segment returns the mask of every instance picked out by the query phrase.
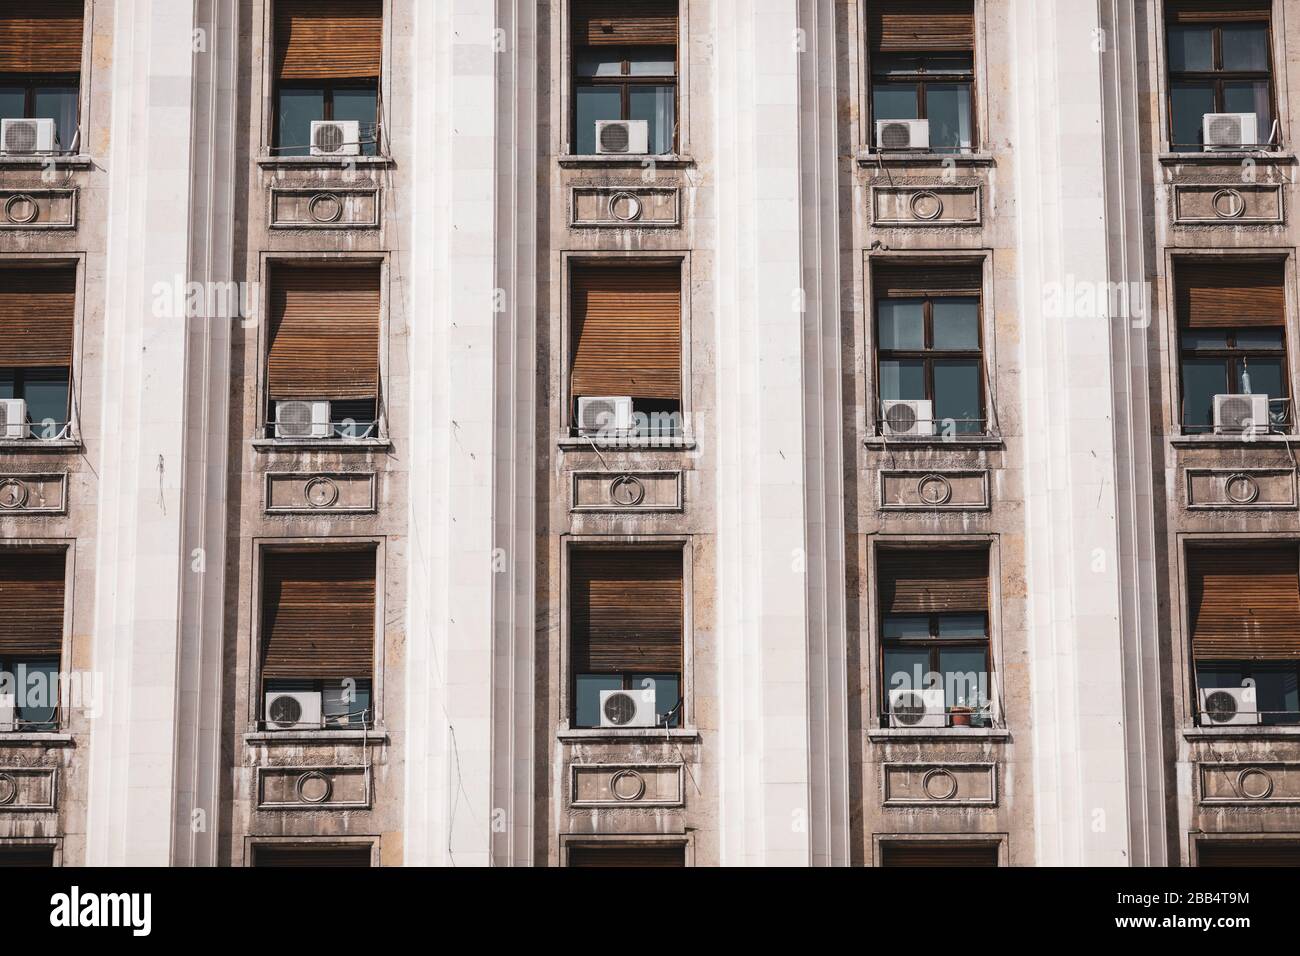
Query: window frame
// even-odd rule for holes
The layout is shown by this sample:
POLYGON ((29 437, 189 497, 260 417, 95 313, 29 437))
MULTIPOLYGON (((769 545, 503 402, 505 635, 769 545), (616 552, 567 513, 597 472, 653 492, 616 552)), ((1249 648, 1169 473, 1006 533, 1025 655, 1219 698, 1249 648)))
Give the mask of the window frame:
MULTIPOLYGON (((62 621, 62 631, 58 656, 58 669, 60 674, 70 673, 72 669, 72 652, 71 645, 73 630, 76 542, 75 538, 17 538, 6 540, 3 545, 3 551, 20 551, 63 554, 64 563, 64 579, 62 621)), ((64 682, 60 681, 59 698, 56 704, 52 730, 0 732, 0 747, 9 734, 18 733, 26 735, 58 735, 69 731, 71 718, 69 702, 63 699, 64 682)))
POLYGON ((667 153, 650 153, 649 156, 677 155, 679 151, 680 103, 681 95, 679 79, 681 69, 680 60, 680 34, 679 43, 673 47, 675 67, 674 76, 642 75, 632 76, 629 72, 630 54, 638 50, 666 49, 660 46, 576 47, 571 59, 572 83, 572 94, 570 98, 570 127, 573 132, 571 147, 572 155, 584 155, 577 153, 577 121, 579 88, 589 86, 606 86, 617 87, 620 91, 620 120, 630 120, 630 91, 637 86, 673 86, 674 121, 671 148, 667 153), (622 73, 617 76, 593 77, 581 77, 577 74, 580 51, 591 49, 620 53, 622 73))
MULTIPOLYGON (((23 116, 13 118, 34 119, 36 91, 43 87, 71 87, 75 89, 77 109, 73 135, 80 151, 82 146, 79 136, 82 124, 82 72, 65 73, 0 73, 0 87, 18 87, 24 90, 24 103, 23 116)), ((76 155, 70 147, 61 144, 57 156, 76 155)))
POLYGON ((683 847, 685 867, 689 868, 695 866, 695 832, 689 829, 686 833, 673 835, 628 833, 624 834, 610 833, 564 833, 560 834, 557 863, 560 868, 570 868, 569 850, 571 846, 598 848, 616 848, 621 846, 642 845, 683 847))
MULTIPOLYGON (((938 632, 938 619, 947 615, 940 613, 929 613, 929 635, 925 638, 905 639, 884 637, 884 622, 889 618, 906 617, 918 620, 922 615, 886 615, 882 609, 879 613, 880 619, 880 652, 878 656, 877 678, 881 689, 878 717, 884 726, 888 726, 888 691, 892 689, 885 670, 885 656, 891 650, 926 650, 928 657, 928 671, 932 673, 943 673, 940 664, 941 652, 946 649, 979 649, 986 653, 990 691, 997 679, 991 649, 990 612, 984 611, 984 635, 983 639, 969 638, 941 638, 938 632)), ((993 716, 990 712, 989 723, 993 724, 993 716)), ((879 604, 879 592, 877 591, 877 604, 879 604)), ((947 702, 944 709, 949 713, 947 702)))
POLYGON ((321 849, 365 845, 370 849, 370 868, 377 868, 381 866, 381 836, 377 834, 371 835, 361 834, 357 835, 340 835, 324 837, 296 836, 272 836, 250 835, 244 837, 243 867, 250 868, 255 866, 254 858, 257 848, 282 846, 293 847, 315 846, 321 849))
POLYGON ((1009 835, 1003 831, 991 833, 872 833, 872 857, 871 866, 883 869, 885 846, 912 843, 927 845, 941 844, 995 846, 997 853, 997 868, 1009 867, 1009 835))
POLYGON ((1270 422, 1270 429, 1284 429, 1283 434, 1290 434, 1294 427, 1294 416, 1291 411, 1291 394, 1288 360, 1289 346, 1285 326, 1262 326, 1235 328, 1200 328, 1193 330, 1180 324, 1178 330, 1178 344, 1179 401, 1178 424, 1183 434, 1213 434, 1213 423, 1207 426, 1191 425, 1187 424, 1187 384, 1184 364, 1187 359, 1206 359, 1223 360, 1225 364, 1225 385, 1229 388, 1224 394, 1236 394, 1234 383, 1239 376, 1241 362, 1248 362, 1252 359, 1280 359, 1282 370, 1281 380, 1283 395, 1271 396, 1269 401, 1286 399, 1284 424, 1274 425, 1270 422), (1242 331, 1275 329, 1280 333, 1282 340, 1281 349, 1238 349, 1233 343, 1237 334, 1242 331), (1183 343, 1188 332, 1223 334, 1230 344, 1223 348, 1199 349, 1189 348, 1183 343))
POLYGON ((363 136, 360 143, 362 150, 367 145, 374 145, 374 156, 386 156, 383 142, 381 77, 307 79, 283 81, 276 78, 273 97, 271 138, 273 155, 285 158, 287 149, 305 149, 310 151, 311 143, 287 146, 280 142, 281 95, 286 90, 310 90, 321 89, 323 97, 323 114, 320 121, 328 122, 334 119, 334 97, 337 90, 369 90, 373 87, 376 98, 376 111, 374 121, 374 138, 372 144, 367 144, 363 136))
POLYGON ((969 146, 937 147, 932 144, 923 152, 949 156, 971 155, 979 151, 980 137, 979 111, 977 105, 978 71, 975 50, 971 49, 971 70, 965 71, 926 73, 924 69, 924 59, 931 57, 953 56, 949 53, 926 51, 890 54, 894 57, 916 57, 922 61, 922 68, 913 73, 878 73, 874 61, 869 64, 867 94, 871 109, 867 135, 871 149, 881 151, 876 139, 876 117, 874 111, 875 92, 879 86, 898 86, 909 84, 916 86, 917 110, 916 119, 928 119, 926 88, 928 83, 968 83, 971 133, 969 146))
MULTIPOLYGON (((1206 71, 1174 71, 1170 54, 1170 39, 1172 30, 1190 25, 1173 23, 1166 17, 1164 21, 1164 55, 1166 87, 1164 98, 1167 119, 1165 132, 1171 152, 1205 153, 1204 144, 1181 144, 1174 141, 1174 120, 1173 92, 1176 84, 1205 82, 1211 85, 1214 103, 1214 112, 1224 112, 1224 82, 1240 82, 1267 81, 1269 89, 1269 103, 1273 121, 1278 124, 1278 143, 1243 144, 1242 149, 1261 148, 1280 150, 1285 139, 1285 126, 1280 115, 1274 52, 1274 25, 1271 13, 1267 19, 1231 21, 1206 21, 1195 26, 1212 29, 1212 62, 1218 65, 1223 63, 1222 29, 1226 26, 1264 23, 1267 33, 1266 51, 1268 56, 1268 69, 1264 71, 1228 71, 1219 67, 1206 71)), ((1267 140, 1272 131, 1271 124, 1269 130, 1257 130, 1257 134, 1267 140)))

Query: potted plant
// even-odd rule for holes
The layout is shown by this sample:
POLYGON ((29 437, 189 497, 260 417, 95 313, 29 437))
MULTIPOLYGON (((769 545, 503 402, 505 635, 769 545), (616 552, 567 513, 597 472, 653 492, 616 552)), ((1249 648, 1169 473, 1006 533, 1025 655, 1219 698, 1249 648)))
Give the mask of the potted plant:
POLYGON ((974 709, 966 704, 965 698, 959 698, 957 705, 950 708, 949 711, 952 727, 967 727, 971 726, 972 717, 974 713, 974 709))

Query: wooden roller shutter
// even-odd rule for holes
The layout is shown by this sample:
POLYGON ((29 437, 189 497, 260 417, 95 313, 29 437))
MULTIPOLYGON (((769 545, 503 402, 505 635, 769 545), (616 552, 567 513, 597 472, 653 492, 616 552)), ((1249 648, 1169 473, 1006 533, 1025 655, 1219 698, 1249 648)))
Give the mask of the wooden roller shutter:
POLYGON ((982 267, 976 263, 945 265, 921 264, 911 265, 897 261, 880 263, 873 266, 871 279, 874 297, 879 298, 914 297, 934 295, 963 296, 980 296, 982 286, 982 267))
POLYGON ((286 399, 348 400, 375 399, 378 393, 380 300, 380 267, 376 265, 352 266, 332 263, 329 267, 276 266, 272 271, 270 342, 268 360, 268 393, 272 401, 286 399))
POLYGON ((0 269, 0 368, 67 367, 71 366, 76 302, 76 270, 72 268, 0 269))
POLYGON ((1248 549, 1197 549, 1188 551, 1189 618, 1191 622, 1193 654, 1196 660, 1294 660, 1300 657, 1300 558, 1295 547, 1248 549))
POLYGON ((571 17, 574 46, 678 45, 678 0, 572 0, 571 17))
POLYGON ((1285 283, 1283 263, 1279 260, 1228 260, 1180 262, 1175 271, 1178 320, 1184 327, 1205 328, 1280 326, 1285 325, 1285 283))
POLYGON ((1169 22, 1179 24, 1190 24, 1210 22, 1251 21, 1269 20, 1271 16, 1271 0, 1166 0, 1165 9, 1166 17, 1169 22))
POLYGON ((683 602, 683 571, 681 550, 591 550, 574 552, 571 559, 570 605, 571 609, 571 673, 615 672, 680 672, 682 668, 683 602))
POLYGON ((21 550, 0 551, 0 659, 47 657, 60 657, 63 637, 66 553, 62 552, 37 552, 21 550))
POLYGON ((680 267, 577 267, 573 276, 573 332, 572 395, 578 396, 631 396, 635 398, 681 400, 681 310, 680 267))
POLYGON ((263 558, 262 627, 263 664, 262 677, 269 679, 359 680, 372 678, 375 625, 376 551, 266 552, 263 558))
POLYGON ((988 550, 938 550, 934 551, 884 550, 879 557, 878 591, 883 614, 916 614, 982 612, 988 610, 988 550))
POLYGON ((5 0, 0 6, 0 73, 80 73, 82 60, 84 0, 35 0, 31 2, 5 0))
POLYGON ((283 867, 352 868, 371 867, 371 846, 365 844, 351 845, 317 846, 303 845, 264 845, 254 847, 254 867, 283 867))
POLYGON ((1235 841, 1204 840, 1197 843, 1197 867, 1300 867, 1300 842, 1275 840, 1235 841))
POLYGON ((381 72, 383 40, 383 0, 275 0, 275 35, 277 74, 281 80, 378 78, 381 72))
POLYGON ((683 845, 631 844, 615 846, 568 846, 568 865, 572 868, 672 868, 685 866, 685 849, 683 845))
POLYGON ((0 846, 0 867, 42 868, 53 867, 54 863, 54 848, 50 846, 14 845, 10 846, 0 846))
POLYGON ((906 841, 908 842, 881 843, 881 866, 894 867, 998 867, 998 848, 996 844, 986 843, 947 841, 930 843, 906 841))
POLYGON ((971 52, 974 48, 974 0, 867 0, 867 28, 872 52, 885 53, 910 52, 971 52))

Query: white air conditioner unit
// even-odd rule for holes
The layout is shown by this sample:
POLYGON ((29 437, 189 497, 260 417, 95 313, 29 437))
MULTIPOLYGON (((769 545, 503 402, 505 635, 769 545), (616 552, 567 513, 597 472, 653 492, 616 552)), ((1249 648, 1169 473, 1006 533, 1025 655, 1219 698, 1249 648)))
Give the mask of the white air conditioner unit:
POLYGON ((596 154, 627 154, 642 155, 648 153, 649 133, 647 120, 621 120, 617 121, 596 121, 596 154))
POLYGON ((595 435, 604 432, 625 432, 631 429, 633 424, 632 397, 621 396, 619 397, 583 397, 578 399, 578 421, 579 433, 583 435, 595 435))
POLYGON ((27 415, 26 402, 21 399, 0 399, 0 438, 7 439, 24 439, 30 437, 30 432, 27 422, 27 415))
POLYGON ((330 406, 329 401, 310 401, 290 400, 276 402, 275 438, 279 439, 292 438, 314 439, 331 437, 330 406))
POLYGON ((16 695, 9 695, 0 695, 0 732, 10 732, 16 730, 16 695))
POLYGON ((1257 126, 1258 122, 1256 113, 1208 113, 1203 115, 1203 145, 1206 150, 1234 150, 1259 145, 1259 138, 1257 126))
POLYGON ((309 730, 320 729, 322 725, 322 704, 321 693, 316 691, 272 691, 265 694, 265 721, 267 729, 278 730, 309 730))
POLYGON ((360 125, 359 121, 312 121, 310 131, 311 141, 310 154, 314 156, 356 156, 361 154, 360 125))
POLYGON ((1269 401, 1267 395, 1255 394, 1221 394, 1214 396, 1213 413, 1214 433, 1219 434, 1267 434, 1270 429, 1269 401))
POLYGON ((5 119, 0 121, 0 152, 19 155, 55 152, 57 148, 56 141, 56 129, 54 119, 5 119))
POLYGON ((890 689, 889 694, 889 718, 891 727, 908 728, 925 728, 946 727, 947 719, 943 690, 939 688, 933 689, 890 689))
POLYGON ((601 690, 599 700, 601 721, 600 726, 604 728, 637 727, 647 728, 656 726, 655 695, 653 687, 633 690, 601 690))
POLYGON ((918 437, 933 436, 935 432, 935 423, 933 417, 932 403, 927 400, 887 400, 882 402, 882 430, 885 437, 918 437))
POLYGON ((922 119, 900 120, 876 120, 876 142, 878 151, 929 149, 930 145, 929 121, 922 119))
POLYGON ((1256 725, 1261 722, 1254 697, 1255 691, 1254 687, 1233 687, 1231 688, 1203 688, 1199 690, 1201 720, 1202 726, 1245 725, 1256 725))

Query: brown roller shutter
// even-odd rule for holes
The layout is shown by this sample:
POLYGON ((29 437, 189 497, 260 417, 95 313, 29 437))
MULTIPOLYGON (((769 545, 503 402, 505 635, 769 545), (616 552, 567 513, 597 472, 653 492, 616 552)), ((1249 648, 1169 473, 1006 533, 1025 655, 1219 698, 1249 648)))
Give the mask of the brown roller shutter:
POLYGON ((891 261, 873 265, 871 279, 875 298, 914 297, 931 295, 970 296, 980 296, 982 286, 982 267, 976 263, 947 265, 919 264, 891 261))
POLYGON ((371 867, 371 846, 365 844, 353 845, 316 846, 306 844, 298 845, 276 845, 254 846, 254 867, 276 867, 303 868, 307 867, 330 868, 354 868, 371 867))
POLYGON ((682 666, 683 592, 682 551, 586 550, 572 553, 570 582, 572 673, 644 671, 680 673, 682 666))
POLYGON ((376 551, 266 552, 263 558, 262 627, 263 677, 270 679, 315 679, 319 680, 366 679, 372 678, 375 620, 376 551))
POLYGON ((573 276, 573 336, 572 395, 578 396, 631 396, 635 398, 681 400, 681 310, 680 267, 576 267, 573 276))
POLYGON ((1283 263, 1279 260, 1226 260, 1219 261, 1201 260, 1179 263, 1175 271, 1177 308, 1179 321, 1184 327, 1207 328, 1279 326, 1285 325, 1285 283, 1283 263))
POLYGON ((30 2, 7 0, 0 7, 0 73, 80 73, 82 59, 84 0, 37 0, 30 2))
POLYGON ((76 298, 76 270, 71 268, 0 269, 0 368, 71 367, 76 298))
POLYGON ((572 868, 666 868, 685 867, 685 847, 681 845, 630 844, 615 846, 568 846, 568 865, 572 868))
POLYGON ((374 399, 378 394, 380 299, 380 267, 376 265, 354 266, 332 264, 328 267, 276 266, 272 271, 270 342, 268 360, 268 390, 271 400, 293 399, 344 400, 374 399))
POLYGON ((1206 840, 1197 842, 1197 867, 1300 867, 1300 842, 1275 840, 1235 841, 1206 840))
POLYGON ((998 867, 998 848, 996 844, 986 843, 947 841, 930 843, 906 841, 881 844, 881 865, 889 867, 998 867))
POLYGON ((678 0, 574 0, 571 11, 574 46, 678 45, 678 0))
POLYGON ((54 867, 54 848, 49 846, 13 845, 11 846, 0 846, 0 867, 31 868, 41 868, 54 867))
POLYGON ((1188 551, 1188 585, 1193 654, 1196 660, 1294 660, 1300 657, 1300 558, 1295 547, 1248 549, 1196 549, 1188 551))
POLYGON ((37 552, 21 550, 0 551, 0 658, 60 657, 63 635, 66 554, 62 552, 37 552))
POLYGON ((988 609, 988 550, 939 550, 933 551, 885 550, 880 552, 878 589, 882 614, 913 614, 983 612, 988 609))
POLYGON ((868 0, 867 27, 872 51, 881 53, 902 52, 971 52, 974 48, 974 0, 868 0))
POLYGON ((353 79, 378 77, 381 72, 383 37, 383 0, 275 0, 275 33, 277 74, 281 80, 314 79, 353 79))
POLYGON ((1172 23, 1189 23, 1269 20, 1271 15, 1271 0, 1166 0, 1165 9, 1167 20, 1172 23))

